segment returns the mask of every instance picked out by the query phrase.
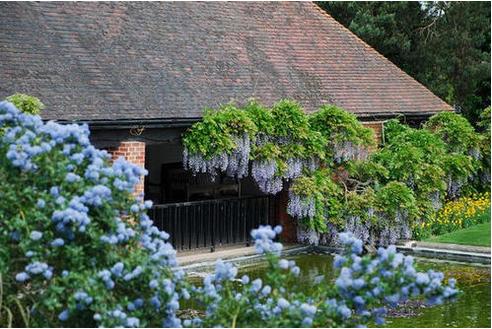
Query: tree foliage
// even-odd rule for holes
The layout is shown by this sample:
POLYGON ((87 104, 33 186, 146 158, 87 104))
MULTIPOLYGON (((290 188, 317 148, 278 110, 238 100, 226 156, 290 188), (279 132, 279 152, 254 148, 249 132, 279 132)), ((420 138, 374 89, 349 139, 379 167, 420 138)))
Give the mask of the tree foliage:
POLYGON ((29 95, 21 93, 16 93, 7 97, 6 100, 10 102, 23 112, 29 114, 38 115, 44 109, 45 105, 36 97, 29 95))
POLYGON ((441 1, 427 2, 400 1, 392 2, 343 2, 330 1, 326 2, 317 2, 319 6, 406 72, 426 86, 437 95, 460 110, 474 125, 479 118, 481 110, 490 104, 490 2, 441 1))

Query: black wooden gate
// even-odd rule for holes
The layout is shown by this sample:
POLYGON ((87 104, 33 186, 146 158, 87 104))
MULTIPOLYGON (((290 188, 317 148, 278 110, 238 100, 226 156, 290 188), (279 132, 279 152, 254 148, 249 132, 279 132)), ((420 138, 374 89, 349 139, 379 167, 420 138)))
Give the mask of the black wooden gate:
POLYGON ((266 196, 258 197, 247 197, 190 202, 156 205, 150 210, 149 215, 156 226, 170 234, 173 246, 178 250, 188 250, 200 248, 210 248, 213 252, 217 246, 232 244, 250 245, 250 231, 260 225, 275 225, 275 203, 273 198, 266 196))

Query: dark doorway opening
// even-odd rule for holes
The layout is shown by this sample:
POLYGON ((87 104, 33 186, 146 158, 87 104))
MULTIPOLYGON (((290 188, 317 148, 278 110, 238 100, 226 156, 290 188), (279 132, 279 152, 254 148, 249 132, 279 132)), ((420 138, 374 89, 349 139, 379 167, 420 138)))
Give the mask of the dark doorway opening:
POLYGON ((209 174, 194 174, 189 171, 184 170, 181 160, 183 147, 179 144, 160 144, 158 145, 149 145, 146 150, 146 167, 149 173, 145 181, 145 188, 146 198, 154 201, 154 207, 150 210, 149 215, 154 221, 155 225, 169 233, 174 247, 179 250, 187 250, 201 248, 207 248, 213 251, 216 247, 234 244, 250 245, 250 231, 260 225, 275 225, 277 216, 276 198, 263 194, 249 177, 239 180, 219 174, 214 180, 209 174))

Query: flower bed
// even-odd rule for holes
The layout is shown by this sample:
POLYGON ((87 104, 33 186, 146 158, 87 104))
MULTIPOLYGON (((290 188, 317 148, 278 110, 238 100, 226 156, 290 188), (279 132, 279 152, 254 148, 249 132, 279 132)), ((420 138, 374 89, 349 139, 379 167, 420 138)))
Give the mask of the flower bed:
POLYGON ((427 221, 420 223, 416 230, 423 233, 419 236, 423 237, 431 235, 440 235, 469 227, 473 225, 480 224, 490 220, 490 212, 488 217, 486 214, 490 208, 490 193, 485 193, 481 194, 474 194, 469 197, 464 197, 448 202, 433 216, 427 221))

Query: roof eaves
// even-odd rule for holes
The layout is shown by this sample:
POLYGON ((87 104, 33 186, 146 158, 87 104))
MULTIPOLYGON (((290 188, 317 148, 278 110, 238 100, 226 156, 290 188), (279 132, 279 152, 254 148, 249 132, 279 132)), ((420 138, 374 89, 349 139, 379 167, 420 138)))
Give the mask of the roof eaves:
POLYGON ((129 129, 137 127, 154 128, 181 128, 190 126, 201 119, 199 116, 195 118, 162 118, 140 119, 121 119, 99 120, 78 120, 74 121, 66 120, 58 120, 57 123, 68 123, 87 124, 90 128, 95 130, 118 129, 129 129))
MULTIPOLYGON (((58 120, 59 123, 69 123, 88 124, 91 129, 96 130, 109 130, 128 129, 140 127, 151 129, 180 128, 186 128, 199 121, 203 118, 199 117, 193 117, 191 118, 162 118, 140 119, 122 119, 100 120, 79 120, 75 121, 63 120, 58 120)), ((428 112, 390 112, 368 113, 354 113, 360 121, 375 121, 388 119, 402 116, 406 118, 419 119, 425 119, 439 112, 426 111, 428 112)))

